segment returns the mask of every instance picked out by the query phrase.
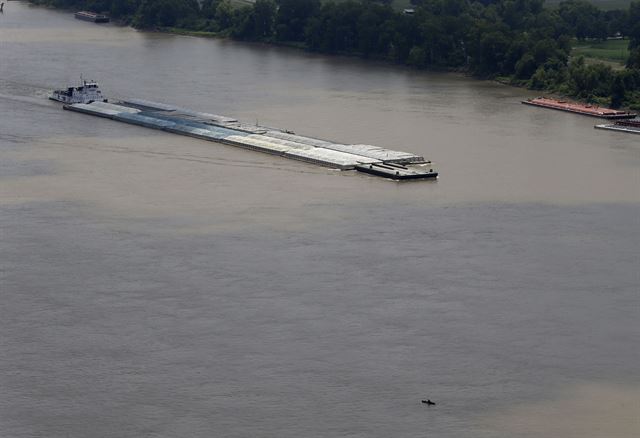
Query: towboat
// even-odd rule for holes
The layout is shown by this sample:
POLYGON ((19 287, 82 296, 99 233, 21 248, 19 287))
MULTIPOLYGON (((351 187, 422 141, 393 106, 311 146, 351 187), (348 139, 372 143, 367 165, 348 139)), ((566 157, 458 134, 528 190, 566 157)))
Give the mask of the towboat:
POLYGON ((103 102, 107 102, 107 99, 103 97, 98 85, 95 81, 87 81, 83 80, 81 85, 77 87, 68 87, 67 89, 59 90, 54 90, 49 97, 52 100, 59 101, 68 104, 74 104, 78 103, 87 104, 96 101, 103 102))

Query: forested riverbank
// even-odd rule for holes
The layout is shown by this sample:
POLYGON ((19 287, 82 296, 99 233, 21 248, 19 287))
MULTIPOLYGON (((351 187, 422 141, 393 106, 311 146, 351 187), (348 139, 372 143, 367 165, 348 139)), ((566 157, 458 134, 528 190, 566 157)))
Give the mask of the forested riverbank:
POLYGON ((615 107, 626 106, 640 110, 640 1, 632 2, 628 9, 603 11, 584 0, 569 0, 547 8, 542 0, 414 0, 412 13, 394 9, 390 0, 357 0, 336 1, 304 0, 257 0, 252 4, 228 0, 66 0, 33 0, 34 3, 69 9, 84 9, 108 13, 114 19, 138 28, 227 37, 240 40, 284 44, 324 53, 339 53, 384 60, 417 68, 462 70, 481 78, 495 78, 511 84, 570 96, 615 107), (604 41, 612 38, 629 40, 629 55, 624 68, 613 68, 610 64, 595 62, 571 52, 575 42, 604 41))

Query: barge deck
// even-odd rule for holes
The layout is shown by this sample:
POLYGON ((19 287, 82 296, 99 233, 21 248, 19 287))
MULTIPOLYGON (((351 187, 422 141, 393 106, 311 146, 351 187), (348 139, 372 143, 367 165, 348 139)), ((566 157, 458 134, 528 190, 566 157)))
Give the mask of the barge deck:
POLYGON ((613 120, 618 119, 631 119, 636 117, 637 114, 593 105, 588 105, 562 100, 553 99, 544 97, 539 97, 532 99, 528 99, 521 102, 524 104, 558 110, 594 117, 613 120))
POLYGON ((295 134, 289 131, 243 123, 234 118, 190 110, 185 108, 138 99, 130 99, 117 103, 97 102, 65 105, 64 109, 117 121, 244 148, 341 170, 355 170, 373 175, 396 180, 413 179, 435 179, 438 174, 433 168, 432 163, 415 154, 362 144, 343 144, 295 134))

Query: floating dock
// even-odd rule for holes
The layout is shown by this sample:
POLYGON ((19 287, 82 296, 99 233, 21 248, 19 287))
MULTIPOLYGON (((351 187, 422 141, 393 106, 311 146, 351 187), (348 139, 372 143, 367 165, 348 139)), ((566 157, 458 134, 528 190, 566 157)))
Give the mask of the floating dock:
POLYGON ((562 100, 553 99, 544 97, 533 98, 521 102, 524 104, 575 113, 595 117, 607 119, 631 119, 636 117, 636 113, 632 113, 593 105, 583 104, 562 100))
POLYGON ((631 120, 619 120, 612 124, 607 124, 595 125, 595 129, 602 129, 622 132, 629 133, 640 134, 640 120, 636 119, 631 120))
POLYGON ((243 123, 230 117, 195 111, 175 106, 138 99, 131 99, 114 103, 99 102, 65 105, 64 109, 132 124, 244 148, 341 170, 354 170, 396 180, 413 179, 434 179, 439 175, 434 169, 432 163, 419 156, 406 152, 392 150, 366 144, 342 144, 320 139, 298 135, 288 131, 243 123))

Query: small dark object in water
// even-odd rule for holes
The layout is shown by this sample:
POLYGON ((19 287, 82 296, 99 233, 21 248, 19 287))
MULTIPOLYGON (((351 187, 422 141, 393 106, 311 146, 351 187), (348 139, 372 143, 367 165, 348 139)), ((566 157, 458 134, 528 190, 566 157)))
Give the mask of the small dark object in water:
POLYGON ((432 406, 430 405, 435 405, 437 404, 433 402, 429 399, 427 400, 422 400, 422 403, 425 404, 432 406))

